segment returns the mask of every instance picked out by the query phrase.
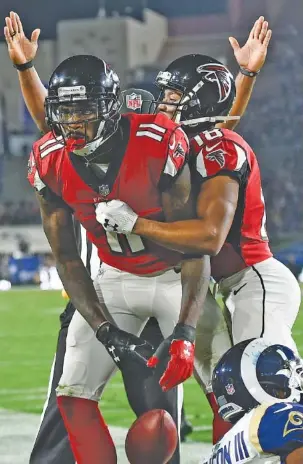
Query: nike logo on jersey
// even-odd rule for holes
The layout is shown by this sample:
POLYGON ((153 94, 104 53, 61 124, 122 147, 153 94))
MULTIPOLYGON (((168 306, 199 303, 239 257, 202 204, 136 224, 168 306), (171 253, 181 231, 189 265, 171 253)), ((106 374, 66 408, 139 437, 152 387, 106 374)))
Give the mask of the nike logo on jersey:
POLYGON ((290 404, 285 404, 284 407, 274 412, 274 414, 275 414, 288 410, 292 409, 293 406, 290 404))
POLYGON ((215 150, 215 148, 219 146, 221 143, 222 142, 219 142, 214 145, 212 146, 211 147, 207 146, 205 148, 207 152, 211 152, 211 151, 215 150))
POLYGON ((247 283, 243 284, 242 286, 235 290, 234 290, 233 294, 234 292, 234 295, 237 295, 241 289, 245 287, 247 284, 247 283))

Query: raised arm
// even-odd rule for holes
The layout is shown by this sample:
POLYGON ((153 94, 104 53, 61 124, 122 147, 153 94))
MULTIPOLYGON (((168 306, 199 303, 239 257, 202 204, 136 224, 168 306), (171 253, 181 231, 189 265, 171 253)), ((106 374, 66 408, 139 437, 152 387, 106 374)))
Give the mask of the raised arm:
POLYGON ((13 65, 17 66, 20 85, 23 97, 27 107, 31 115, 41 132, 48 132, 49 129, 45 121, 45 116, 44 103, 47 92, 34 66, 26 68, 25 64, 29 65, 35 57, 38 47, 38 40, 40 33, 40 29, 36 29, 32 32, 30 41, 24 34, 22 23, 16 12, 10 12, 10 16, 5 18, 6 25, 4 29, 4 33, 8 48, 8 53, 13 65))
MULTIPOLYGON (((240 70, 236 78, 236 97, 229 116, 243 116, 250 100, 256 79, 257 74, 259 73, 263 66, 267 55, 268 48, 272 34, 272 31, 268 27, 268 23, 262 15, 256 21, 244 46, 240 47, 239 43, 234 37, 230 37, 229 40, 234 52, 235 57, 240 68, 240 70)), ((240 120, 231 120, 217 125, 217 127, 232 129, 236 127, 240 120)))

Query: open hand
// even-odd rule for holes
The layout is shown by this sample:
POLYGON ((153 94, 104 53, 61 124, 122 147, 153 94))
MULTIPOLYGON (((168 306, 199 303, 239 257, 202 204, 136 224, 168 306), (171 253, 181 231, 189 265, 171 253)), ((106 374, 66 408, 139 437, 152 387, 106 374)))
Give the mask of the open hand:
POLYGON ((4 35, 8 46, 8 50, 11 61, 15 64, 23 64, 34 59, 36 55, 38 47, 38 40, 40 33, 40 29, 36 29, 32 32, 30 40, 25 36, 22 23, 18 14, 14 12, 10 12, 10 16, 5 18, 6 25, 4 28, 4 35))
POLYGON ((238 42, 234 37, 230 37, 229 40, 234 52, 235 57, 240 67, 242 67, 250 71, 257 72, 263 67, 266 57, 268 48, 272 34, 272 30, 268 29, 268 23, 262 15, 256 21, 245 44, 241 48, 238 42))

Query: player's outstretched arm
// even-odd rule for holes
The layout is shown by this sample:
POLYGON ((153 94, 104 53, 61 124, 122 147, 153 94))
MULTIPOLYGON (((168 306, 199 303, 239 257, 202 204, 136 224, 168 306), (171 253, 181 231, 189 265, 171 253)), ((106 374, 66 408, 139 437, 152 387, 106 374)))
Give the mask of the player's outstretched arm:
MULTIPOLYGON (((159 222, 140 217, 125 203, 119 200, 114 200, 100 203, 96 209, 97 220, 106 228, 109 222, 114 228, 115 232, 125 234, 131 233, 142 236, 167 248, 188 254, 197 253, 201 256, 207 255, 214 256, 218 254, 224 244, 232 223, 237 206, 239 189, 239 184, 237 180, 226 175, 222 175, 207 180, 202 185, 197 204, 196 219, 188 219, 171 222, 159 222)), ((180 205, 176 200, 176 209, 180 205)))
MULTIPOLYGON (((266 59, 268 48, 272 34, 272 31, 268 27, 268 23, 262 15, 256 21, 244 46, 240 47, 239 43, 234 37, 230 37, 229 40, 234 52, 235 57, 240 67, 245 70, 239 72, 236 78, 236 97, 229 116, 242 116, 245 112, 251 97, 257 74, 262 68, 266 59), (252 72, 253 76, 248 76, 243 74, 245 71, 252 72)), ((239 120, 232 120, 216 125, 219 127, 231 129, 235 128, 239 122, 239 120)))
POLYGON ((227 175, 222 175, 207 180, 201 187, 197 203, 197 219, 167 223, 152 221, 142 218, 138 218, 131 232, 140 235, 158 243, 166 247, 185 253, 198 253, 213 256, 219 253, 225 241, 231 226, 237 206, 239 189, 239 184, 237 180, 232 178, 227 175))
MULTIPOLYGON (((155 367, 160 361, 167 362, 166 368, 164 373, 160 380, 160 384, 164 391, 168 390, 183 382, 193 374, 194 358, 195 329, 199 318, 208 289, 210 278, 210 260, 208 256, 188 256, 182 261, 181 268, 182 293, 181 308, 178 322, 172 334, 161 343, 159 347, 148 362, 148 367, 155 367)), ((162 194, 162 201, 164 214, 167 221, 191 217, 194 215, 194 210, 191 205, 190 197, 191 185, 191 178, 188 166, 185 166, 179 178, 175 181, 170 189, 162 194)))
POLYGON ((195 330, 199 316, 203 310, 203 306, 209 285, 210 277, 210 260, 207 255, 202 258, 198 259, 186 259, 182 264, 181 270, 182 290, 182 294, 181 309, 178 322, 174 329, 173 333, 163 341, 147 363, 148 367, 156 367, 160 362, 166 366, 165 370, 161 378, 159 383, 163 390, 167 391, 188 379, 193 374, 195 350, 195 330))
POLYGON ((121 369, 131 360, 142 365, 145 365, 153 350, 152 346, 144 340, 134 335, 124 331, 116 327, 115 323, 108 311, 105 303, 99 300, 91 279, 79 255, 76 242, 71 214, 68 209, 44 198, 40 193, 36 193, 40 206, 41 214, 44 231, 49 242, 56 261, 58 273, 67 292, 73 304, 95 332, 97 338, 105 347, 117 366, 121 369))
MULTIPOLYGON (((197 322, 205 299, 209 284, 210 276, 210 262, 208 256, 203 256, 200 253, 196 255, 186 256, 181 265, 182 295, 181 309, 179 319, 179 323, 181 323, 196 327, 197 322)), ((175 180, 170 189, 162 193, 162 202, 166 223, 169 223, 180 220, 189 220, 195 216, 195 207, 192 200, 191 194, 191 174, 188 165, 185 165, 181 175, 175 180)))
POLYGON ((98 298, 91 279, 79 255, 76 243, 71 213, 67 208, 61 207, 52 202, 45 199, 41 194, 36 193, 40 206, 43 228, 50 245, 56 261, 58 272, 64 286, 74 305, 95 331, 100 324, 106 320, 103 314, 104 309, 101 305, 98 298))
MULTIPOLYGON (((7 43, 9 56, 12 62, 16 66, 31 62, 35 58, 38 47, 38 40, 40 33, 40 29, 36 29, 32 32, 30 41, 24 34, 22 23, 18 14, 11 11, 9 16, 5 18, 6 25, 4 29, 4 35, 7 43)), ((41 131, 45 133, 50 131, 45 121, 44 103, 47 92, 39 77, 37 72, 34 67, 23 70, 18 70, 19 81, 23 97, 29 111, 36 124, 41 131)))

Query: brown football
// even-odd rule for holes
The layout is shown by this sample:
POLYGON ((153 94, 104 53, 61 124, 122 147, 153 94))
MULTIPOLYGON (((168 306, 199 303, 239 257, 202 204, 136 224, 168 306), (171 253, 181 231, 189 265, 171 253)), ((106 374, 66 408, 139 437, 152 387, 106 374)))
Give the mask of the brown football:
POLYGON ((168 462, 174 453, 178 442, 178 435, 176 426, 171 416, 167 411, 160 409, 154 409, 140 416, 132 425, 129 430, 126 438, 125 447, 126 453, 130 464, 164 464, 168 462))

